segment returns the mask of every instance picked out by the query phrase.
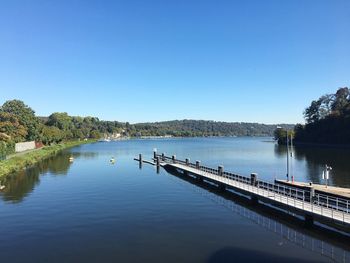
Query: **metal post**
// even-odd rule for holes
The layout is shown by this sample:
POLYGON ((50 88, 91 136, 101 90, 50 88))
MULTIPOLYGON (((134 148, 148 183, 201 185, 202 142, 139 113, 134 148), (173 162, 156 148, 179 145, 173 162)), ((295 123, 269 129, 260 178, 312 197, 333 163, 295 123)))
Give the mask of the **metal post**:
POLYGON ((139 154, 139 169, 142 169, 142 165, 143 163, 142 158, 142 154, 139 154))
POLYGON ((287 154, 287 173, 286 175, 287 179, 287 183, 289 180, 289 141, 288 136, 288 132, 286 129, 286 138, 287 154))
POLYGON ((157 151, 155 149, 153 153, 153 158, 156 159, 157 155, 157 151))
POLYGON ((251 173, 251 185, 256 186, 257 184, 257 173, 251 173))
POLYGON ((315 191, 314 187, 311 186, 310 189, 310 203, 314 203, 313 202, 315 195, 315 191))
POLYGON ((165 153, 162 153, 162 161, 165 161, 165 153))
POLYGON ((218 175, 221 176, 223 175, 223 171, 224 167, 222 166, 218 166, 218 175))
POLYGON ((290 138, 291 142, 290 155, 291 158, 290 161, 291 175, 292 181, 294 184, 294 178, 293 163, 293 138, 291 133, 290 138))
POLYGON ((336 210, 338 210, 338 198, 336 198, 336 210))
POLYGON ((173 163, 176 163, 176 155, 173 155, 172 158, 173 163))

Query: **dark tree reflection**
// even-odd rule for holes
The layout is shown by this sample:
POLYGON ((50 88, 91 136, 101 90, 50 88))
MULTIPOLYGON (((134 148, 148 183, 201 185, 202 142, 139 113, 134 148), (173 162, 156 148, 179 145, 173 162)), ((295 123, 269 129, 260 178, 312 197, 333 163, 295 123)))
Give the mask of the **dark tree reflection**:
MULTIPOLYGON (((304 146, 298 146, 293 148, 293 153, 294 159, 298 162, 305 162, 307 171, 306 172, 307 179, 315 183, 322 183, 322 172, 326 164, 331 166, 333 169, 330 175, 330 183, 337 186, 344 187, 350 187, 350 149, 335 148, 331 148, 304 146)), ((274 150, 276 156, 281 157, 286 157, 287 149, 286 151, 286 146, 276 145, 274 150)))
POLYGON ((20 202, 31 192, 33 191, 34 187, 40 184, 40 177, 48 173, 58 176, 58 175, 63 176, 67 174, 72 163, 69 161, 69 157, 72 156, 76 159, 81 158, 87 158, 91 159, 96 157, 96 153, 82 153, 78 152, 62 151, 57 154, 46 159, 40 162, 34 166, 27 169, 14 174, 9 175, 3 179, 2 179, 1 183, 7 187, 0 193, 4 201, 20 202))

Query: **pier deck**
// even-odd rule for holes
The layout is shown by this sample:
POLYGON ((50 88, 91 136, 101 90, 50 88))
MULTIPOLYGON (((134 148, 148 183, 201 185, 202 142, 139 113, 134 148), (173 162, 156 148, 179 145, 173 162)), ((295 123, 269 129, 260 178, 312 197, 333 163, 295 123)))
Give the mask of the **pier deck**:
MULTIPOLYGON (((312 184, 312 187, 317 191, 321 192, 325 194, 330 194, 335 196, 339 196, 341 198, 350 199, 350 188, 346 188, 331 186, 322 185, 318 184, 312 184)), ((275 182, 280 184, 287 185, 291 187, 297 187, 301 188, 310 187, 310 183, 300 182, 294 182, 283 180, 275 180, 275 182)))
POLYGON ((335 221, 342 223, 350 224, 350 214, 339 211, 335 209, 325 207, 321 205, 317 205, 298 198, 291 197, 283 193, 277 193, 271 189, 266 189, 255 186, 250 185, 244 182, 240 182, 232 179, 217 175, 213 174, 209 172, 203 171, 180 164, 162 164, 184 171, 197 175, 204 177, 207 179, 211 179, 211 181, 215 181, 234 188, 236 189, 243 190, 251 194, 283 204, 287 206, 295 208, 318 216, 322 216, 335 221))
MULTIPOLYGON (((278 209, 282 209, 289 213, 293 213, 304 216, 305 222, 313 224, 314 220, 326 225, 350 234, 350 199, 346 198, 347 195, 343 196, 344 192, 336 188, 329 188, 328 191, 333 191, 333 195, 327 195, 327 192, 319 192, 324 189, 318 185, 310 185, 301 183, 287 184, 282 184, 283 181, 272 183, 257 180, 257 174, 251 174, 251 178, 224 171, 222 165, 215 169, 201 165, 199 161, 192 163, 187 158, 185 161, 176 159, 176 156, 168 157, 163 154, 161 155, 154 153, 154 162, 157 166, 175 170, 186 175, 191 175, 201 181, 207 181, 213 183, 222 189, 231 189, 250 197, 252 201, 266 203, 278 209), (340 198, 334 195, 336 189, 339 195, 345 198, 340 198)), ((141 154, 139 159, 142 161, 141 154)))

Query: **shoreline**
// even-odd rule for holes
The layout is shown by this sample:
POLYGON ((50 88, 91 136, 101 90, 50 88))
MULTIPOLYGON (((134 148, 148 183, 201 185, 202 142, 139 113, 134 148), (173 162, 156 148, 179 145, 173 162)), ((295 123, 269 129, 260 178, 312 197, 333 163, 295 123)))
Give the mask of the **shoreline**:
MULTIPOLYGON (((321 143, 317 143, 299 142, 293 142, 293 145, 296 147, 310 147, 327 148, 344 149, 350 149, 350 144, 341 144, 321 143)), ((285 144, 279 144, 277 145, 284 146, 285 146, 285 144)))
POLYGON ((71 141, 55 145, 50 146, 46 146, 36 150, 28 152, 18 156, 14 156, 6 160, 0 161, 0 179, 8 175, 19 171, 27 168, 53 155, 54 155, 63 150, 66 149, 84 144, 92 143, 97 141, 95 140, 90 140, 86 141, 82 140, 80 141, 71 141))

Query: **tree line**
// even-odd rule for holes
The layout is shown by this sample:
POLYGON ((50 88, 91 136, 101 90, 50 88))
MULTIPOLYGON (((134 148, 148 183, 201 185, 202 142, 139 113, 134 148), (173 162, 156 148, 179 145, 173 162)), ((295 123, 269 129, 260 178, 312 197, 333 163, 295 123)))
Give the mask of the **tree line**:
POLYGON ((14 152, 14 144, 18 142, 31 141, 35 140, 43 143, 47 145, 69 140, 91 138, 98 139, 105 133, 111 133, 122 130, 125 124, 119 122, 101 121, 95 117, 88 117, 70 116, 64 112, 56 112, 47 117, 39 117, 35 115, 35 111, 28 106, 23 101, 17 100, 11 100, 5 102, 0 108, 0 157, 14 152))
MULTIPOLYGON (((346 87, 341 87, 333 94, 326 94, 317 99, 312 101, 309 107, 306 108, 303 113, 305 121, 305 125, 299 124, 296 125, 293 131, 289 131, 290 134, 294 136, 295 143, 335 144, 350 144, 350 90, 346 87)), ((280 143, 286 143, 286 131, 282 129, 275 130, 275 138, 279 140, 280 143)))
MULTIPOLYGON (((92 138, 96 139, 116 133, 126 137, 157 136, 191 137, 198 136, 272 136, 274 130, 277 125, 269 125, 254 123, 232 122, 234 123, 197 120, 180 120, 161 122, 131 124, 127 122, 109 121, 104 121, 94 117, 89 117, 71 116, 64 112, 56 112, 47 117, 40 117, 35 115, 35 111, 22 101, 18 100, 8 100, 0 108, 0 156, 4 156, 14 151, 14 144, 18 142, 29 141, 38 141, 48 145, 70 140, 79 139, 92 138)), ((284 127, 291 129, 293 125, 281 125, 284 127)))
MULTIPOLYGON (((272 136, 276 125, 270 125, 255 123, 233 122, 222 122, 202 120, 175 120, 171 121, 148 123, 140 123, 133 126, 139 135, 148 136, 154 135, 159 136, 170 135, 176 137, 188 137, 231 136, 272 136)), ((281 126, 291 129, 295 125, 281 124, 281 126)))

